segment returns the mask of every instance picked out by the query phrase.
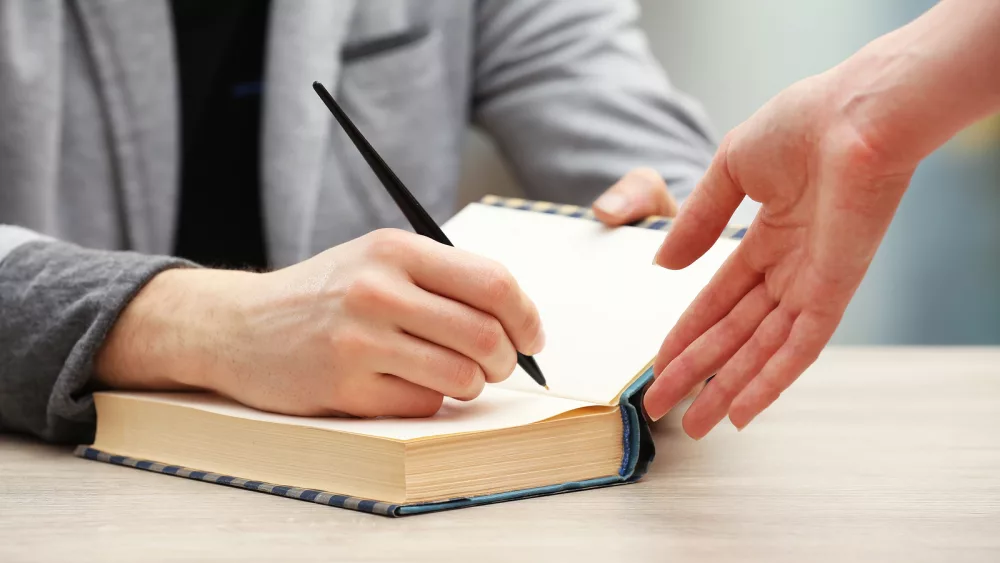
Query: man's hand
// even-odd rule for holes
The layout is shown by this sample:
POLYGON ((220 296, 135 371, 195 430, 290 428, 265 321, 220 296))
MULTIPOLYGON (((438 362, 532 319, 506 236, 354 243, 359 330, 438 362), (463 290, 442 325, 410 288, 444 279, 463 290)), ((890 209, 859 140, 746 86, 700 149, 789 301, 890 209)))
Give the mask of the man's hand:
POLYGON ((609 226, 619 226, 651 216, 673 217, 677 213, 678 205, 668 190, 663 178, 654 170, 647 168, 639 168, 629 172, 597 199, 592 206, 595 216, 603 223, 609 226))
POLYGON ((506 269, 490 260, 402 231, 385 230, 348 242, 292 267, 265 274, 209 270, 169 270, 155 277, 124 310, 97 359, 98 380, 117 388, 199 388, 211 390, 262 410, 298 415, 430 416, 440 408, 444 395, 467 401, 479 395, 486 384, 505 380, 516 367, 516 350, 531 355, 539 352, 545 344, 538 311, 506 269))

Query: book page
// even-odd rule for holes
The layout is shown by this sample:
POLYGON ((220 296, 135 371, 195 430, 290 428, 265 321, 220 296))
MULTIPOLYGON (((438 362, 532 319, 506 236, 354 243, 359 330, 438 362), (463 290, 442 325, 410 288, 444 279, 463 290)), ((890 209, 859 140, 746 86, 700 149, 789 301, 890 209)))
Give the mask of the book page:
POLYGON ((539 309, 546 336, 546 348, 535 357, 551 389, 544 391, 519 367, 501 387, 548 394, 600 404, 612 404, 628 384, 655 356, 668 331, 733 250, 739 241, 722 240, 690 267, 676 272, 651 265, 656 251, 664 238, 665 232, 633 227, 607 228, 596 221, 472 203, 442 227, 455 246, 494 259, 506 266, 539 309))
POLYGON ((168 403, 237 418, 351 433, 400 440, 409 440, 454 434, 495 430, 531 424, 583 407, 591 407, 588 403, 551 396, 514 392, 491 384, 476 400, 465 402, 447 398, 438 413, 434 417, 405 419, 393 418, 365 419, 326 417, 299 417, 262 412, 212 394, 198 393, 105 392, 96 394, 114 395, 168 403))

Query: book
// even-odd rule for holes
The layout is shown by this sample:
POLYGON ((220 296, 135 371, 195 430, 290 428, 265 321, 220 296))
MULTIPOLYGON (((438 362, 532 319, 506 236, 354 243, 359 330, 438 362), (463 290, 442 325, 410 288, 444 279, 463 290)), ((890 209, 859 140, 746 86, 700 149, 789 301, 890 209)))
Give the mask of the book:
POLYGON ((442 227, 455 246, 494 259, 507 267, 538 308, 547 337, 546 348, 534 357, 548 380, 549 391, 542 389, 518 366, 507 381, 489 385, 477 399, 465 402, 446 398, 438 414, 425 418, 309 418, 261 412, 209 393, 99 392, 94 395, 98 421, 94 443, 76 448, 80 457, 129 467, 386 516, 405 516, 639 481, 656 455, 641 405, 642 390, 652 379, 652 361, 666 333, 737 245, 745 230, 732 226, 705 255, 685 270, 672 271, 654 266, 651 261, 671 220, 653 217, 629 226, 606 228, 585 208, 489 196, 464 208, 442 227))

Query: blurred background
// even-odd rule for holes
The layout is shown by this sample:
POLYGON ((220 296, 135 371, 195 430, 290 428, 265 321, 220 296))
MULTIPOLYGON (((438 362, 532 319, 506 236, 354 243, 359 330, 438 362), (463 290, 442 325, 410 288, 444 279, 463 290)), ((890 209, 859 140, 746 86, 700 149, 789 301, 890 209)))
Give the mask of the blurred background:
MULTIPOLYGON (((999 116, 972 126, 922 163, 867 276, 848 309, 832 343, 850 345, 934 344, 939 345, 1000 344, 1000 203, 1000 120, 999 116)), ((914 19, 934 4, 933 0, 757 0, 751 3, 734 0, 640 0, 643 12, 641 21, 653 49, 675 86, 700 100, 713 120, 718 139, 792 82, 835 65, 871 40, 914 19)), ((462 193, 467 202, 483 194, 520 195, 519 189, 485 137, 472 130, 467 144, 462 193)), ((737 212, 734 223, 749 224, 757 208, 750 201, 737 212)))

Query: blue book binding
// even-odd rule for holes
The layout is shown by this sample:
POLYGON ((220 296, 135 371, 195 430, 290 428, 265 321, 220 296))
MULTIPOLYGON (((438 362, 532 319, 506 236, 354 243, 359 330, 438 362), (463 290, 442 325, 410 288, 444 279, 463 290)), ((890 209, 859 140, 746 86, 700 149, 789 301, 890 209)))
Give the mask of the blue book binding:
MULTIPOLYGON (((621 465, 617 475, 602 478, 465 498, 455 498, 444 501, 410 504, 393 504, 374 500, 341 495, 334 492, 300 488, 246 479, 151 461, 109 454, 86 445, 77 446, 74 453, 79 457, 164 474, 363 512, 393 517, 421 514, 623 484, 634 483, 642 478, 656 454, 649 428, 649 421, 645 417, 641 406, 643 389, 654 379, 651 366, 621 394, 619 406, 623 423, 623 453, 621 465)), ((561 215, 590 220, 597 220, 589 208, 491 196, 487 196, 479 203, 527 211, 561 215)), ((630 225, 636 227, 667 231, 672 221, 667 218, 652 217, 630 225)), ((739 227, 728 227, 721 238, 741 239, 747 229, 739 227)))

